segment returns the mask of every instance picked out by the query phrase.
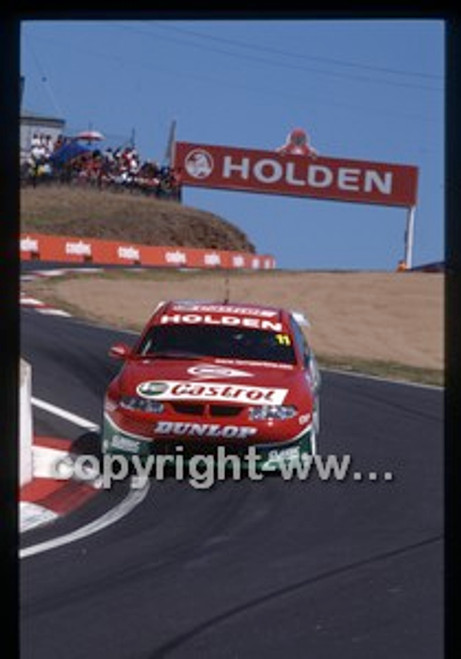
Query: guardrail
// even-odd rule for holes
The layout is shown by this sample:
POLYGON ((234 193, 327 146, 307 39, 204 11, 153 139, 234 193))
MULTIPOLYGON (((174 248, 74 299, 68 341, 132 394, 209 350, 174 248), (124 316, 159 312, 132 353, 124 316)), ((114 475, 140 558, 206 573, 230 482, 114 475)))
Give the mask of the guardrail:
POLYGON ((22 260, 33 260, 73 262, 83 262, 104 265, 139 265, 164 267, 246 269, 275 269, 275 258, 270 255, 258 255, 245 252, 171 246, 151 246, 121 241, 103 240, 91 238, 49 235, 37 233, 23 233, 20 238, 20 254, 22 260))

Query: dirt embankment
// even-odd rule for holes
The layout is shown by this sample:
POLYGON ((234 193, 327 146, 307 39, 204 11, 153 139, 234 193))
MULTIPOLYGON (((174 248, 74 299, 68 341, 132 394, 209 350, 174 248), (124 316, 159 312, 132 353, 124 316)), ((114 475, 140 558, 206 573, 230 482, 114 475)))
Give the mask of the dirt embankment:
POLYGON ((164 201, 138 193, 107 191, 83 187, 54 184, 22 188, 20 198, 21 228, 22 232, 38 232, 48 234, 126 241, 148 245, 159 245, 242 251, 254 253, 255 247, 241 230, 228 221, 212 213, 189 207, 174 201, 164 201))
MULTIPOLYGON (((257 272, 253 273, 233 273, 229 275, 231 301, 266 303, 306 312, 312 326, 307 333, 316 352, 330 358, 346 359, 377 360, 430 369, 443 369, 443 275, 419 273, 374 273, 257 272)), ((166 273, 152 272, 121 274, 113 272, 101 276, 77 275, 70 278, 43 283, 39 282, 29 285, 37 296, 47 296, 63 306, 70 304, 73 310, 116 326, 142 328, 158 301, 177 298, 224 299, 226 287, 224 273, 166 273)))

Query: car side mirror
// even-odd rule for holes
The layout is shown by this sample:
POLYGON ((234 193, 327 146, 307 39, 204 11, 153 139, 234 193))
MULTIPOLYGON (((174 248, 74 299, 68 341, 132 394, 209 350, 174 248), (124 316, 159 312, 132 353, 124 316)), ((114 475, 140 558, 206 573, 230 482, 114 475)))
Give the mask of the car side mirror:
POLYGON ((123 343, 117 343, 110 347, 108 352, 109 356, 118 359, 127 359, 131 353, 131 348, 127 345, 123 343))

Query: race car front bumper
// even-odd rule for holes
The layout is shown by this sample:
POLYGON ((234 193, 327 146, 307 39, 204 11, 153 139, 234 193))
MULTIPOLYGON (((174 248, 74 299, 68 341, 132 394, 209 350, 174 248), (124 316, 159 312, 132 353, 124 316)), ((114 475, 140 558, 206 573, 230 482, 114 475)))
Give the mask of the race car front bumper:
POLYGON ((135 454, 142 463, 150 456, 162 456, 163 461, 173 465, 180 461, 189 464, 191 460, 197 461, 214 458, 216 465, 232 455, 240 459, 242 470, 247 471, 251 462, 259 470, 275 471, 280 462, 297 462, 303 455, 316 453, 314 428, 312 423, 305 425, 297 435, 282 438, 276 440, 272 437, 266 441, 252 442, 250 437, 244 438, 244 430, 238 435, 236 430, 237 441, 224 436, 198 438, 185 435, 181 438, 166 435, 160 439, 133 433, 119 427, 109 415, 105 413, 102 436, 102 454, 123 455, 130 460, 135 454))

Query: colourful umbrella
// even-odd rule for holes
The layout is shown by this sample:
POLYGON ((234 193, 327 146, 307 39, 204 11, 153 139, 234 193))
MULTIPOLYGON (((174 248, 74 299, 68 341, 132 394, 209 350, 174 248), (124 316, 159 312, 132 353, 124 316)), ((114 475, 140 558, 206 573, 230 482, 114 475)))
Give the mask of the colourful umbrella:
POLYGON ((76 139, 81 140, 85 140, 89 142, 94 141, 100 141, 104 139, 104 137, 100 132, 91 130, 86 130, 88 131, 83 131, 79 133, 76 135, 76 139))

